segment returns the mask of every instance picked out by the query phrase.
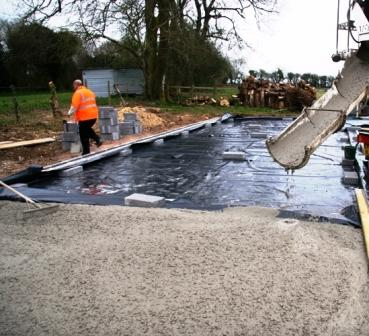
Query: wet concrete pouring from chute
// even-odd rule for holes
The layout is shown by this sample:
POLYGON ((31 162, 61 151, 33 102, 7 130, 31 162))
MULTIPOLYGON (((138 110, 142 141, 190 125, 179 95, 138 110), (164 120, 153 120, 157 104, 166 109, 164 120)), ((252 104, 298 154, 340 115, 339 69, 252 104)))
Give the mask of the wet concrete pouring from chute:
POLYGON ((127 157, 118 155, 91 165, 85 166, 83 172, 69 177, 50 177, 29 184, 32 196, 38 199, 71 203, 110 204, 123 204, 125 196, 136 193, 166 197, 168 207, 199 209, 219 209, 231 206, 262 206, 276 208, 297 213, 345 220, 347 216, 351 218, 356 216, 352 208, 354 203, 353 188, 342 184, 343 169, 340 164, 343 156, 340 139, 340 133, 332 135, 316 152, 307 166, 292 174, 286 174, 285 170, 273 162, 267 151, 262 133, 271 136, 277 134, 292 121, 279 119, 250 119, 237 120, 194 131, 187 136, 170 139, 159 145, 150 144, 133 148, 133 153, 127 157), (222 155, 224 151, 242 151, 246 153, 247 161, 224 161, 222 155))

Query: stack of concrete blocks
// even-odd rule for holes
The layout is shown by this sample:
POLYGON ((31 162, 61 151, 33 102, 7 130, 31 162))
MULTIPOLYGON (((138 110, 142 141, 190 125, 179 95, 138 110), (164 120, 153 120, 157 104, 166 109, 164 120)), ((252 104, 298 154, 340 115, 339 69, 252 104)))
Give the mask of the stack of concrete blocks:
POLYGON ((126 112, 128 113, 124 113, 124 122, 123 122, 119 124, 120 134, 122 136, 127 135, 131 135, 141 133, 143 129, 141 124, 137 117, 137 114, 133 112, 126 112))
POLYGON ((63 134, 62 135, 62 147, 64 151, 71 151, 72 153, 79 152, 81 147, 80 141, 79 128, 78 123, 69 122, 65 122, 63 126, 64 130, 63 134))
POLYGON ((118 140, 120 139, 120 135, 118 118, 117 111, 112 107, 108 106, 106 107, 100 107, 99 110, 99 125, 101 136, 101 140, 104 141, 108 140, 109 141, 118 140))

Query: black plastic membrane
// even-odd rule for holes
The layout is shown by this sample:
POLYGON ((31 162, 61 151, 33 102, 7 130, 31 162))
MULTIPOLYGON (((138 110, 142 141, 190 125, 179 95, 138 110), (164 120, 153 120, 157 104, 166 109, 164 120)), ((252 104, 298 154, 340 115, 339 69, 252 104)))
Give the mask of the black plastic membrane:
POLYGON ((346 219, 349 208, 353 206, 354 200, 353 188, 342 184, 343 169, 340 164, 343 156, 342 144, 339 140, 343 133, 334 134, 318 149, 307 166, 293 174, 288 174, 280 166, 273 162, 267 151, 264 139, 259 138, 259 133, 266 133, 270 136, 278 133, 292 121, 285 120, 249 119, 251 120, 237 120, 198 130, 188 135, 167 140, 161 145, 148 145, 133 147, 133 154, 127 157, 116 156, 85 167, 83 172, 70 177, 50 177, 30 183, 28 188, 22 188, 30 196, 40 200, 71 203, 108 204, 123 204, 125 196, 135 193, 140 193, 166 197, 169 207, 175 207, 199 209, 216 209, 232 206, 266 206, 299 213, 341 219, 346 219), (222 157, 223 151, 242 151, 246 153, 247 161, 225 161, 222 157))

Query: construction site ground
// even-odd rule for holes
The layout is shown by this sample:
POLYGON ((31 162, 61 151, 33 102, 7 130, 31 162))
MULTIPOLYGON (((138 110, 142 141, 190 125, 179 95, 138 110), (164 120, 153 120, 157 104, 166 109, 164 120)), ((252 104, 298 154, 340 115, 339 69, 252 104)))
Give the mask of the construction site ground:
MULTIPOLYGON (((278 210, 252 207, 227 208, 223 211, 203 211, 172 209, 146 209, 117 206, 61 205, 57 212, 50 214, 35 213, 27 219, 22 219, 22 212, 29 207, 23 203, 1 201, 0 209, 0 233, 0 335, 234 335, 322 335, 367 336, 369 328, 369 306, 368 269, 361 230, 350 226, 283 218, 278 210)), ((228 110, 210 106, 182 108, 175 106, 171 109, 151 109, 143 120, 144 132, 134 137, 142 137, 210 118, 228 112, 252 116, 265 115, 266 111, 237 108, 228 110)), ((60 141, 51 144, 0 151, 0 175, 5 176, 25 168, 31 164, 46 165, 72 157, 70 153, 62 152, 60 141)), ((63 117, 54 119, 48 111, 38 111, 34 118, 20 124, 0 124, 0 141, 16 141, 61 136, 63 117)), ((132 140, 133 136, 118 141, 105 143, 102 149, 132 140)), ((268 116, 292 115, 285 111, 267 111, 268 116)))
MULTIPOLYGON (((106 142, 99 150, 106 149, 113 146, 130 141, 193 123, 226 113, 228 111, 237 114, 256 116, 261 115, 276 116, 297 115, 288 111, 275 111, 268 109, 256 109, 240 107, 225 109, 220 107, 208 106, 183 107, 179 105, 173 105, 169 107, 160 109, 148 107, 148 118, 142 121, 144 130, 143 133, 137 135, 124 137, 118 141, 110 142, 106 142)), ((53 117, 50 111, 40 110, 42 111, 34 111, 18 124, 13 122, 9 122, 9 118, 0 114, 0 142, 5 141, 17 141, 30 140, 51 137, 59 138, 63 130, 63 120, 68 118, 61 116, 53 117)), ((26 168, 31 164, 37 164, 43 166, 54 163, 73 157, 69 152, 62 151, 61 142, 57 141, 53 143, 28 147, 22 147, 0 151, 0 177, 4 177, 26 168)), ((96 151, 96 147, 92 145, 91 150, 96 151)))

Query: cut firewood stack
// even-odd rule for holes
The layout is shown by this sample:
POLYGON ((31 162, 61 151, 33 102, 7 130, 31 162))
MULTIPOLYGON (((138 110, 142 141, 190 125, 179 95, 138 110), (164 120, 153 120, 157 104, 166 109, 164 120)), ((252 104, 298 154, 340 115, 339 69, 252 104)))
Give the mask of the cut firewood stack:
POLYGON ((316 89, 302 80, 296 85, 289 83, 275 83, 268 80, 259 80, 252 76, 247 77, 249 78, 244 79, 242 83, 239 87, 239 97, 241 104, 251 107, 266 107, 278 109, 302 110, 303 107, 307 106, 311 106, 316 99, 316 89))
POLYGON ((217 104, 217 100, 208 96, 196 96, 189 98, 184 101, 184 105, 187 106, 200 105, 215 105, 217 104))

